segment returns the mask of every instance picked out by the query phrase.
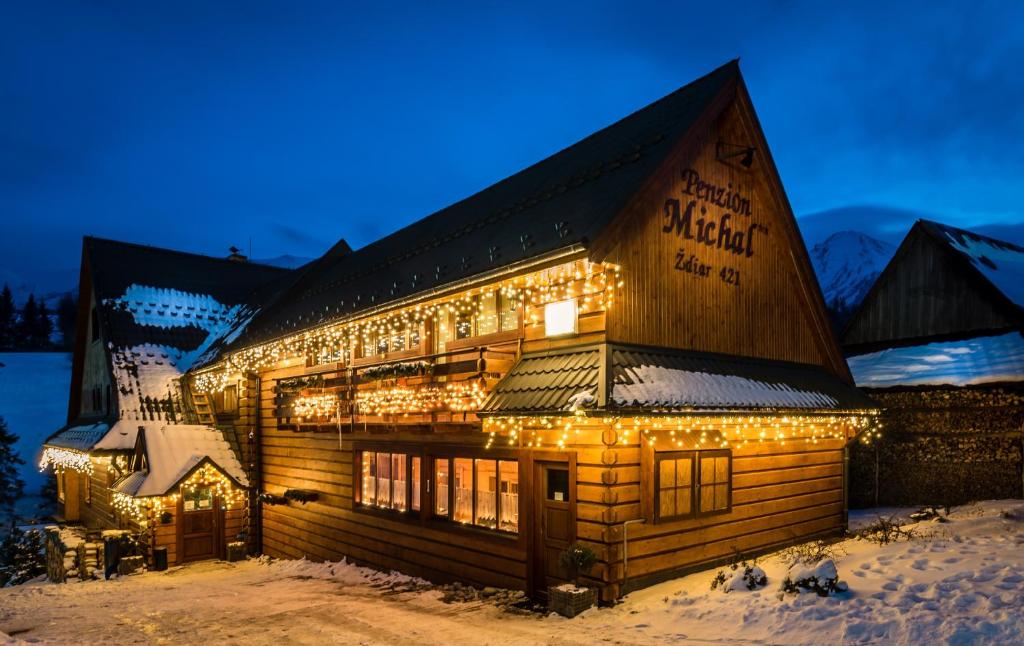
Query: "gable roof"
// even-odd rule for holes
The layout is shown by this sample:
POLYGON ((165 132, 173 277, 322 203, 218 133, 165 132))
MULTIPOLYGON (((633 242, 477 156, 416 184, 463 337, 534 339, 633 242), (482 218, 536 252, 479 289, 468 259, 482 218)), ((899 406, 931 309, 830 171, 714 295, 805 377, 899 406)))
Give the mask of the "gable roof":
POLYGON ((591 409, 608 413, 742 410, 859 411, 877 409, 877 404, 819 366, 730 356, 698 352, 607 343, 525 354, 495 387, 480 409, 480 414, 564 414, 580 409, 591 409))
MULTIPOLYGON (((176 387, 173 381, 192 365, 215 341, 250 319, 258 306, 293 275, 292 270, 86 236, 83 240, 83 258, 97 303, 97 313, 120 409, 116 417, 132 421, 178 420, 174 403, 176 387)), ((76 347, 76 367, 84 360, 77 355, 85 349, 76 347)))
POLYGON ((162 496, 168 494, 199 467, 207 463, 211 464, 240 487, 248 487, 248 480, 237 457, 221 431, 206 425, 147 425, 139 429, 138 442, 145 454, 148 469, 132 472, 113 485, 112 490, 135 497, 162 496))
POLYGON ((972 274, 980 277, 1001 294, 1009 302, 1019 308, 1024 307, 1024 248, 1009 242, 982 235, 941 223, 922 219, 917 222, 922 228, 941 244, 947 247, 975 270, 972 274))
POLYGON ((306 272, 273 305, 264 309, 229 348, 238 348, 274 339, 320 324, 350 316, 417 294, 437 289, 523 261, 541 258, 556 251, 583 247, 593 240, 636 194, 688 130, 722 93, 732 90, 739 75, 738 63, 733 61, 561 151, 489 187, 350 254, 306 272))
POLYGON ((1004 332, 1024 326, 1024 249, 1014 244, 941 223, 919 218, 906 234, 893 256, 875 280, 840 334, 847 355, 857 355, 897 346, 916 346, 934 342, 965 339, 1004 332))

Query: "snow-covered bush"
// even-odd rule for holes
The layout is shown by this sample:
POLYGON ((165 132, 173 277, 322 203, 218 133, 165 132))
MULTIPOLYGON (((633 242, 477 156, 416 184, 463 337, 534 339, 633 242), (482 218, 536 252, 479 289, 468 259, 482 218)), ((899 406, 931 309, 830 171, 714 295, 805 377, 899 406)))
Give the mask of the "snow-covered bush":
POLYGON ((845 551, 837 543, 817 540, 794 545, 781 551, 779 555, 780 559, 790 567, 800 564, 814 564, 827 559, 834 560, 840 556, 845 555, 845 551))
POLYGON ((712 590, 718 589, 726 593, 736 590, 755 590, 767 585, 767 577, 763 569, 753 563, 742 562, 731 564, 729 573, 720 569, 713 579, 711 585, 712 590))
POLYGON ((25 531, 13 526, 10 532, 0 544, 0 587, 20 584, 30 580, 46 572, 46 561, 43 538, 43 533, 35 528, 25 531))
POLYGON ((811 565, 801 564, 793 565, 782 584, 782 591, 790 593, 814 592, 820 596, 829 596, 838 592, 845 592, 848 588, 847 584, 840 581, 834 561, 830 558, 811 565))

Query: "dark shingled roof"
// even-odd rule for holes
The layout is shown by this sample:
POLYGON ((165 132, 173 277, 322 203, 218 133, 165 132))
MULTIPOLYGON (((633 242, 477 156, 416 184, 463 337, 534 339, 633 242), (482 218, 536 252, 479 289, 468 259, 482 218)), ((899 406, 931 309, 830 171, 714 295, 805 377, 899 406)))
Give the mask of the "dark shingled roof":
POLYGON ((817 411, 840 410, 854 411, 878 409, 876 403, 818 366, 688 351, 607 344, 603 347, 599 344, 526 354, 496 386, 480 409, 481 414, 556 414, 570 412, 573 395, 590 394, 594 399, 582 408, 611 413, 632 411, 643 412, 674 410, 772 410, 817 411), (601 382, 609 378, 607 400, 602 401, 601 382))
POLYGON ((495 387, 479 411, 486 413, 508 413, 563 412, 569 409, 569 398, 581 392, 588 392, 594 395, 602 373, 600 347, 595 344, 559 350, 524 354, 511 370, 495 387))
POLYGON ((207 332, 197 325, 165 327, 136 324, 131 313, 104 304, 104 300, 120 298, 132 284, 211 296, 224 305, 257 305, 265 297, 267 288, 283 282, 292 274, 291 270, 248 262, 243 262, 87 236, 83 240, 83 256, 87 259, 107 340, 117 347, 130 347, 146 343, 171 346, 185 350, 196 349, 207 336, 207 332))
POLYGON ((359 250, 310 269, 270 306, 265 308, 230 347, 236 348, 266 341, 525 260, 593 241, 653 174, 691 126, 721 92, 740 75, 735 60, 642 109, 530 167, 359 250))

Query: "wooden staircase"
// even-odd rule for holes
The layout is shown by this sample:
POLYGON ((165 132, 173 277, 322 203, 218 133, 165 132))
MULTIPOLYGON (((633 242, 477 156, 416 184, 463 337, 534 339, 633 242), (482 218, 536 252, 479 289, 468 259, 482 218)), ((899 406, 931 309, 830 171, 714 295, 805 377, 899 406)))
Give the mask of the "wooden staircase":
POLYGON ((215 419, 212 404, 207 393, 194 392, 192 395, 193 404, 198 423, 211 426, 215 426, 215 419))

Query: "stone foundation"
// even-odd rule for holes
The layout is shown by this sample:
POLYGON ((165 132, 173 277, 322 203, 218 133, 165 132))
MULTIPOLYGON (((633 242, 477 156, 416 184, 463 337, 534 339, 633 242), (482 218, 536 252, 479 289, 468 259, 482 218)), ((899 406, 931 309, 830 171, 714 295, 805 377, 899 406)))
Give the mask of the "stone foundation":
POLYGON ((981 499, 1024 498, 1024 480, 1022 472, 1022 442, 1024 438, 1024 385, 992 386, 866 390, 885 409, 882 441, 869 446, 854 444, 850 458, 850 504, 851 508, 883 506, 952 505, 981 499))

